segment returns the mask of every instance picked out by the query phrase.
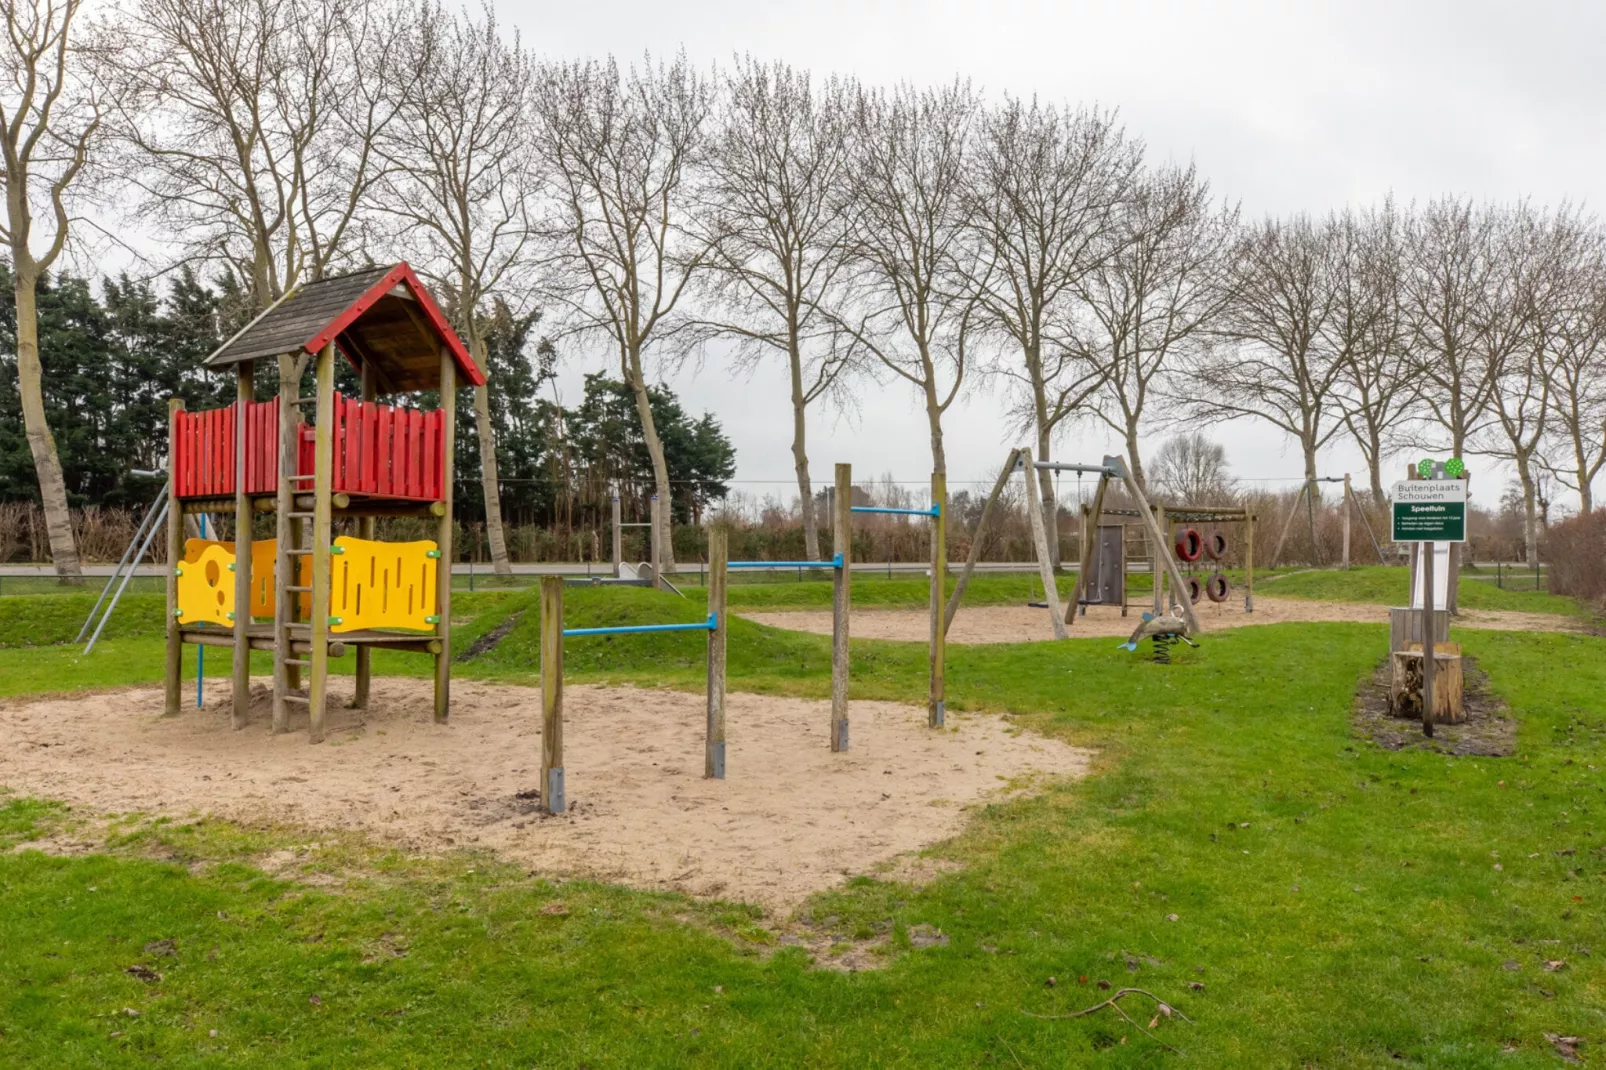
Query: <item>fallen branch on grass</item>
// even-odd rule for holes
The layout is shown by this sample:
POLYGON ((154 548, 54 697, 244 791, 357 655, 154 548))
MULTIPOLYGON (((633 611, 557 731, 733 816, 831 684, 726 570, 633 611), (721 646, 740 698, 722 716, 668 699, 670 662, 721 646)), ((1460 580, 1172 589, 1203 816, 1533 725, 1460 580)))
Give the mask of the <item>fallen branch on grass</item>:
POLYGON ((1135 988, 1122 988, 1105 1000, 1079 1011, 1061 1015, 1044 1015, 1022 1010, 1023 1015, 1043 1020, 1066 1020, 1084 1017, 1106 1008, 1113 1010, 1136 1029, 1173 1053, 1181 1055, 1180 1050, 1161 1040, 1128 1015, 1119 1004, 1119 1000, 1128 995, 1142 995, 1154 1001, 1157 1009, 1156 1017, 1150 1023, 1151 1028, 1157 1026, 1160 1017, 1175 1016, 1192 1025, 1191 1019, 1165 1001, 1146 990, 1135 988))

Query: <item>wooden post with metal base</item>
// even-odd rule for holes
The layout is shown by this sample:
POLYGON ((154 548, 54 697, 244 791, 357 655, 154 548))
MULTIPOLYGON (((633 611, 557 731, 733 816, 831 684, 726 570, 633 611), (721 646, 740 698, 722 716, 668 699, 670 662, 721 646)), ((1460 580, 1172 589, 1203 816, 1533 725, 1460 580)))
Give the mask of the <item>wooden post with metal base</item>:
POLYGON ((707 581, 707 607, 713 621, 707 644, 707 688, 705 750, 705 778, 724 779, 726 756, 726 722, 725 711, 728 626, 726 608, 728 545, 728 528, 717 521, 709 531, 709 559, 707 581))
POLYGON ((165 688, 165 715, 175 715, 180 712, 182 681, 182 639, 178 618, 177 570, 183 557, 183 515, 178 496, 178 453, 177 414, 185 409, 181 398, 171 398, 168 403, 169 421, 168 467, 169 471, 166 527, 166 642, 164 672, 165 688))
POLYGON ((549 814, 559 814, 565 811, 563 739, 563 580, 561 576, 544 576, 541 580, 541 609, 540 632, 542 717, 541 746, 540 809, 549 814))
POLYGON ((928 722, 930 727, 943 727, 945 720, 945 655, 946 547, 946 521, 948 509, 945 473, 933 472, 932 477, 933 528, 931 538, 930 632, 928 722))
POLYGON ((247 360, 237 365, 234 468, 235 488, 234 542, 235 546, 235 584, 232 663, 232 728, 243 729, 248 722, 250 699, 250 644, 252 560, 251 546, 253 513, 248 484, 248 410, 254 399, 254 361, 247 360))
POLYGON ((437 612, 436 635, 441 648, 434 656, 434 681, 433 714, 435 722, 443 724, 448 721, 450 700, 453 530, 454 481, 453 476, 456 427, 457 366, 450 350, 443 346, 440 356, 440 379, 439 406, 443 414, 442 437, 443 462, 442 497, 443 510, 437 523, 437 612))
POLYGON ((852 487, 851 464, 835 465, 835 485, 833 497, 833 553, 840 558, 840 566, 834 572, 831 715, 830 748, 834 753, 849 750, 848 684, 850 673, 850 624, 852 537, 851 514, 852 487))

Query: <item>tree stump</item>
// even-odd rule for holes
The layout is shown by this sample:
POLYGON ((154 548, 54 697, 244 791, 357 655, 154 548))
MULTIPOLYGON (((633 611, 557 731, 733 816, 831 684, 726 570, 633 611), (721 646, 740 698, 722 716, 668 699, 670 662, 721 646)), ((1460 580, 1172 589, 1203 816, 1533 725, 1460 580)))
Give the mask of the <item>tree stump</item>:
MULTIPOLYGON (((1442 724, 1459 724, 1465 721, 1463 694, 1463 665, 1459 644, 1445 644, 1443 649, 1436 648, 1434 653, 1435 673, 1433 690, 1434 700, 1433 721, 1442 724)), ((1422 711, 1423 653, 1420 643, 1411 643, 1408 649, 1391 652, 1390 710, 1394 715, 1420 720, 1422 711)))

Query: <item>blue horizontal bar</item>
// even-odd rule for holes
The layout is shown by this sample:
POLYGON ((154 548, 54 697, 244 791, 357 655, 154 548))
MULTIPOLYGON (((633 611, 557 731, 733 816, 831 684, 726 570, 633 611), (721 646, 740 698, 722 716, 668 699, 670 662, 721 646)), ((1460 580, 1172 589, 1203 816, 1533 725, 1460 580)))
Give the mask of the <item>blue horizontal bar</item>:
POLYGON ((937 517, 940 513, 938 504, 934 504, 928 509, 922 510, 879 507, 850 507, 850 511, 856 513, 868 513, 923 516, 937 517))
POLYGON ((841 568, 843 564, 842 554, 838 553, 831 560, 819 561, 727 561, 727 568, 755 568, 778 567, 817 568, 841 568))
POLYGON ((655 633, 693 631, 714 631, 717 627, 717 614, 711 612, 705 622, 692 623, 564 629, 561 634, 565 637, 575 637, 605 635, 655 633))

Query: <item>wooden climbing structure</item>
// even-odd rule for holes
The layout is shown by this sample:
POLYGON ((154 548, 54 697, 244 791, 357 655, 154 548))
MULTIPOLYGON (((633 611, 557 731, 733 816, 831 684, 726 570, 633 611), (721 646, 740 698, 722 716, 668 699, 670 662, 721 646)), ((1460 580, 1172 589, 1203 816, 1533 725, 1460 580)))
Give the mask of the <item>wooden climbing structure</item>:
POLYGON ((485 377, 408 264, 400 263, 311 282, 291 290, 206 359, 206 368, 236 371, 236 403, 219 409, 187 413, 178 399, 170 401, 168 552, 166 702, 169 714, 179 710, 183 644, 233 647, 233 724, 244 727, 250 704, 250 650, 271 651, 273 663, 273 731, 287 731, 292 706, 307 706, 311 742, 323 739, 330 658, 355 656, 354 708, 368 705, 373 649, 422 653, 434 659, 434 717, 442 723, 448 717, 450 682, 450 575, 456 390, 485 384, 485 377), (252 541, 244 554, 232 543, 184 538, 184 514, 234 514, 236 533, 248 534, 256 513, 275 513, 275 538, 252 541), (396 544, 375 540, 375 521, 383 516, 433 519, 437 538, 396 544), (344 397, 334 389, 336 361, 343 355, 360 376, 360 397, 344 397), (274 395, 260 401, 257 365, 272 360, 277 374, 274 395), (427 411, 415 402, 426 391, 439 398, 427 411), (355 532, 335 537, 336 522, 355 532), (313 389, 302 394, 310 365, 313 389))

